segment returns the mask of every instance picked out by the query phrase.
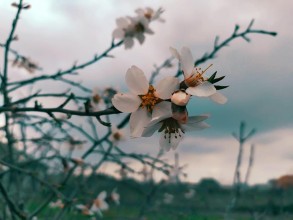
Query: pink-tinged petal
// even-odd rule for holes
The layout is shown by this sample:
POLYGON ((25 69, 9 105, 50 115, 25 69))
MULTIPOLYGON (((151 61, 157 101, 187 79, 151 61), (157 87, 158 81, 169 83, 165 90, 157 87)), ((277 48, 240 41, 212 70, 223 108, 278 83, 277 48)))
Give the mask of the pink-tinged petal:
POLYGON ((180 55, 178 51, 176 51, 178 50, 172 47, 169 47, 169 49, 172 55, 179 60, 180 60, 180 55))
POLYGON ((180 137, 177 133, 176 136, 173 132, 169 137, 169 134, 165 134, 163 130, 161 133, 159 144, 160 143, 161 150, 162 149, 168 152, 171 148, 174 150, 176 149, 180 142, 184 137, 184 134, 182 133, 180 133, 180 137))
POLYGON ((145 128, 149 123, 151 119, 151 114, 145 109, 147 108, 139 108, 139 109, 131 114, 130 121, 130 129, 131 137, 141 137, 142 133, 145 128))
POLYGON ((109 207, 108 203, 103 200, 102 200, 100 204, 100 208, 99 206, 100 210, 108 210, 109 208, 109 207))
POLYGON ((200 122, 205 120, 210 117, 208 116, 210 115, 201 115, 199 116, 192 116, 188 118, 188 120, 187 124, 191 124, 200 122))
POLYGON ((182 124, 181 127, 182 128, 184 132, 195 131, 202 130, 206 128, 207 128, 211 127, 206 123, 204 122, 200 122, 198 123, 192 123, 182 124))
POLYGON ((126 28, 129 24, 129 20, 128 22, 127 18, 117 18, 116 21, 117 26, 121 28, 126 28))
POLYGON ((172 116, 172 113, 171 102, 164 101, 162 102, 158 103, 160 104, 155 105, 152 113, 152 117, 153 119, 158 118, 160 118, 162 120, 164 119, 172 116))
POLYGON ((215 102, 219 104, 225 104, 227 102, 227 98, 222 94, 218 92, 216 92, 216 93, 210 96, 209 98, 215 102))
POLYGON ((185 78, 189 77, 192 72, 194 68, 194 62, 193 57, 190 50, 186 47, 182 47, 181 52, 181 61, 180 61, 181 63, 185 78))
POLYGON ((132 37, 126 37, 124 40, 124 45, 125 49, 131 49, 133 47, 134 43, 134 41, 132 37))
POLYGON ((129 93, 124 94, 122 93, 117 93, 112 99, 112 103, 115 108, 122 112, 130 113, 135 111, 137 110, 141 103, 141 99, 137 95, 129 93))
POLYGON ((158 123, 149 123, 149 125, 148 126, 144 128, 142 135, 142 137, 148 137, 152 136, 155 132, 159 130, 162 125, 163 124, 156 122, 158 123))
POLYGON ((176 91, 179 87, 179 79, 171 76, 168 76, 159 81, 156 87, 155 86, 156 92, 156 96, 162 99, 170 99, 172 95, 172 93, 176 91))
POLYGON ((186 89, 186 92, 194 96, 203 97, 208 97, 216 93, 216 90, 212 83, 206 81, 201 84, 197 86, 193 87, 190 87, 186 89))
POLYGON ((94 204, 93 204, 90 209, 90 211, 95 212, 93 213, 98 213, 96 212, 100 211, 98 207, 94 204))
POLYGON ((132 67, 128 69, 126 74, 125 79, 130 91, 138 95, 143 95, 147 93, 149 88, 149 83, 143 71, 139 68, 135 66, 132 66, 132 67))
POLYGON ((102 191, 101 194, 100 192, 97 198, 101 200, 104 200, 107 196, 107 192, 106 191, 102 191))
POLYGON ((112 35, 114 39, 115 38, 121 39, 125 37, 125 32, 120 28, 118 28, 114 30, 112 35))
POLYGON ((136 37, 140 44, 144 44, 143 43, 145 39, 145 36, 141 33, 139 34, 137 34, 136 37))

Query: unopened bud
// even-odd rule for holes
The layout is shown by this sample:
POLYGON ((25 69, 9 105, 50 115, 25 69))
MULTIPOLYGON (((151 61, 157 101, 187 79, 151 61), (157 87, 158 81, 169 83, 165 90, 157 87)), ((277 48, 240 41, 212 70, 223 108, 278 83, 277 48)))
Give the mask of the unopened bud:
POLYGON ((184 91, 180 90, 179 90, 175 92, 174 92, 171 98, 171 102, 179 106, 186 106, 188 104, 190 97, 191 96, 184 91))

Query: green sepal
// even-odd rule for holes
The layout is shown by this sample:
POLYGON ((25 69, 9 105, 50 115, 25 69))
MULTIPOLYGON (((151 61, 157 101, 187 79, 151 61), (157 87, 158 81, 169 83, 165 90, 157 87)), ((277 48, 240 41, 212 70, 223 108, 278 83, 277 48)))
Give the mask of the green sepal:
POLYGON ((216 90, 221 90, 226 88, 230 86, 225 86, 215 85, 214 88, 215 86, 216 90))

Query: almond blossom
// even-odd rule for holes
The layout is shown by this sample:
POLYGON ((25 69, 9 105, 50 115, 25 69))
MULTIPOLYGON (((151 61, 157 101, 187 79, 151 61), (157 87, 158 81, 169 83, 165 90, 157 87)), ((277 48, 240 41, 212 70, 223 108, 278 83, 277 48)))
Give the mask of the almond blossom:
POLYGON ((119 129, 115 126, 112 126, 111 130, 111 134, 109 138, 109 139, 113 144, 117 144, 119 142, 123 140, 125 140, 125 133, 123 129, 119 129))
POLYGON ((173 117, 173 113, 171 111, 162 117, 153 118, 151 122, 147 125, 142 134, 143 137, 149 137, 153 135, 155 131, 161 132, 160 139, 160 148, 168 152, 171 148, 175 150, 184 136, 185 132, 200 130, 204 129, 209 127, 209 125, 203 121, 209 117, 207 115, 193 116, 190 117, 186 120, 178 120, 173 117))
POLYGON ((211 65, 207 68, 204 71, 199 68, 194 67, 194 60, 190 50, 186 47, 182 47, 181 52, 180 54, 176 49, 170 47, 170 50, 173 56, 178 59, 182 67, 183 72, 184 76, 184 87, 186 87, 186 92, 191 95, 201 97, 208 97, 212 100, 220 104, 222 104, 226 103, 227 99, 225 96, 218 92, 214 85, 205 78, 203 76, 207 70, 211 65))
POLYGON ((64 206, 64 202, 63 204, 62 200, 59 199, 55 202, 50 202, 49 205, 50 208, 63 208, 64 206))
POLYGON ((105 200, 107 196, 107 195, 106 191, 102 191, 97 197, 94 201, 90 209, 91 212, 96 213, 101 216, 103 216, 102 211, 108 210, 109 208, 109 206, 105 200))
POLYGON ((146 17, 142 16, 133 17, 127 16, 129 17, 123 17, 116 19, 117 28, 113 31, 113 38, 124 40, 123 41, 125 48, 125 49, 129 49, 133 47, 134 43, 134 38, 136 38, 139 42, 141 44, 144 42, 145 38, 145 34, 154 34, 154 33, 149 27, 149 21, 146 17))
POLYGON ((160 8, 157 10, 156 11, 149 7, 145 7, 147 8, 139 8, 134 11, 140 16, 142 16, 146 17, 149 21, 152 21, 157 20, 161 22, 165 22, 166 21, 159 16, 163 13, 163 9, 161 8, 160 8))
POLYGON ((128 69, 125 79, 131 93, 117 93, 112 100, 112 104, 113 104, 115 108, 122 112, 131 113, 130 122, 130 131, 132 137, 140 137, 142 133, 144 128, 150 121, 152 117, 159 117, 163 116, 168 109, 170 109, 171 103, 164 101, 171 98, 173 92, 176 91, 179 85, 179 80, 174 77, 166 77, 157 83, 156 87, 150 85, 143 71, 136 66, 132 66, 132 67, 128 69))
POLYGON ((82 204, 78 204, 74 206, 76 207, 75 208, 81 211, 83 215, 91 216, 95 214, 88 208, 88 206, 82 204))
POLYGON ((110 200, 112 201, 117 205, 121 204, 120 203, 120 196, 117 192, 117 188, 114 188, 110 195, 110 200))

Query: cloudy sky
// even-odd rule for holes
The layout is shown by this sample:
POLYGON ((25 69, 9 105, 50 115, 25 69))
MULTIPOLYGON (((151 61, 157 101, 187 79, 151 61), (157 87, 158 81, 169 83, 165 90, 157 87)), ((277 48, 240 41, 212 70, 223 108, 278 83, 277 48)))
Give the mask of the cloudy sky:
MULTIPOLYGON (((222 92, 230 99, 226 105, 218 105, 206 100, 193 99, 188 108, 190 114, 210 113, 211 117, 208 121, 212 128, 201 132, 188 134, 178 149, 182 163, 189 164, 185 171, 189 174, 188 181, 197 181, 203 177, 214 177, 224 183, 231 183, 237 155, 237 143, 231 135, 231 131, 237 131, 241 120, 246 120, 248 129, 255 128, 259 131, 246 147, 244 157, 248 157, 248 148, 251 142, 256 145, 256 157, 250 183, 263 183, 269 179, 293 172, 293 68, 291 64, 293 56, 293 18, 292 11, 293 3, 289 0, 283 0, 276 2, 265 0, 241 0, 211 0, 207 1, 177 0, 150 0, 140 1, 90 0, 86 1, 78 0, 65 1, 55 0, 27 0, 26 2, 32 5, 31 9, 22 13, 17 32, 20 40, 11 46, 36 61, 43 67, 45 73, 53 73, 60 68, 66 69, 76 61, 85 61, 91 58, 94 54, 103 52, 110 44, 112 32, 116 25, 115 20, 119 16, 134 15, 135 8, 149 6, 155 8, 162 7, 166 10, 163 15, 165 23, 154 22, 150 25, 156 34, 147 37, 145 43, 141 46, 136 41, 133 49, 125 51, 123 47, 113 50, 114 59, 105 59, 80 73, 76 79, 81 80, 90 88, 110 85, 125 91, 124 74, 131 65, 137 65, 149 76, 155 64, 159 64, 170 56, 169 46, 180 48, 185 45, 191 49, 195 59, 212 50, 215 35, 220 35, 220 41, 230 36, 236 23, 245 30, 251 19, 255 19, 254 28, 279 32, 277 37, 262 35, 250 35, 251 43, 238 39, 232 42, 230 46, 221 50, 216 59, 208 62, 203 67, 213 63, 213 70, 217 70, 220 75, 226 75, 224 82, 229 88, 222 92)), ((0 1, 0 42, 4 42, 9 30, 15 11, 10 5, 13 1, 0 1)), ((132 139, 122 144, 124 149, 154 153, 158 147, 158 137, 142 140, 132 139)), ((30 77, 26 72, 16 69, 10 79, 15 80, 30 77)), ((158 79, 175 71, 168 68, 158 79)), ((59 84, 49 88, 63 89, 59 84)), ((166 157, 173 158, 173 152, 169 152, 166 157)), ((242 168, 246 169, 246 162, 242 168)))

